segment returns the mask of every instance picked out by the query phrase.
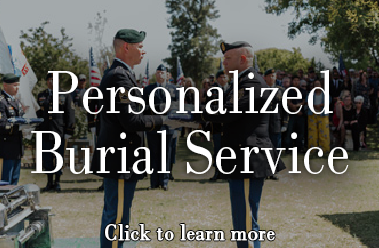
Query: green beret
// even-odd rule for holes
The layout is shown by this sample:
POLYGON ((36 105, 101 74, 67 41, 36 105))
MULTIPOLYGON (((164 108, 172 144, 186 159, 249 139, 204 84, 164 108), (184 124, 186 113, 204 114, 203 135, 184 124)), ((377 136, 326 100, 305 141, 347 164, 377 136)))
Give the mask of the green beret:
POLYGON ((3 82, 6 83, 10 83, 19 82, 20 77, 12 73, 7 73, 9 74, 5 74, 3 77, 3 82))
POLYGON ((115 37, 115 39, 120 39, 126 41, 124 42, 133 43, 137 43, 141 42, 145 39, 146 35, 146 32, 143 31, 139 32, 135 30, 129 29, 123 29, 118 31, 115 37))
POLYGON ((274 71, 273 69, 268 69, 270 70, 265 71, 264 76, 266 76, 275 72, 274 71))
POLYGON ((229 43, 223 42, 220 44, 220 48, 221 48, 223 54, 227 51, 233 49, 244 47, 252 47, 248 42, 242 41, 236 41, 238 42, 229 43))
POLYGON ((220 77, 221 75, 225 74, 224 71, 225 70, 219 70, 216 74, 216 79, 220 77))

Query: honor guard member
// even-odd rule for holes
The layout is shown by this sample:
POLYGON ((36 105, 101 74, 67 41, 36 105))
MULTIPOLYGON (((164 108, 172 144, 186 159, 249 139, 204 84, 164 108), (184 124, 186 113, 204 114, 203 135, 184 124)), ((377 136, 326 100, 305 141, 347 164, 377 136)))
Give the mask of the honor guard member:
POLYGON ((0 95, 0 180, 2 175, 2 180, 7 182, 11 185, 17 185, 20 177, 21 160, 24 151, 22 130, 21 132, 19 125, 14 125, 7 122, 8 118, 20 117, 24 114, 22 106, 19 100, 15 98, 19 87, 19 77, 13 74, 5 74, 3 78, 3 85, 4 89, 0 95), (1 168, 1 160, 3 160, 3 168, 1 168))
MULTIPOLYGON (((211 127, 211 131, 213 135, 213 139, 214 151, 213 155, 215 171, 214 176, 209 180, 216 180, 222 178, 219 176, 221 176, 217 168, 215 163, 217 154, 221 148, 222 125, 222 123, 210 123, 211 127)), ((216 74, 216 80, 212 87, 218 87, 222 89, 224 95, 228 87, 227 80, 228 78, 226 74, 225 74, 223 70, 219 70, 216 74)), ((217 99, 219 98, 217 90, 212 90, 212 99, 217 99)))
MULTIPOLYGON (((172 163, 172 149, 176 133, 175 129, 171 128, 167 126, 163 126, 160 130, 155 130, 147 132, 147 136, 148 144, 151 154, 151 165, 154 170, 150 177, 150 185, 149 189, 162 188, 166 191, 168 190, 168 182, 170 178, 170 173, 156 173, 160 170, 162 170, 162 160, 161 156, 162 152, 161 142, 162 138, 162 134, 157 132, 166 130, 166 167, 168 171, 171 171, 172 163)), ((156 78, 157 82, 148 86, 144 88, 143 98, 145 102, 149 102, 149 97, 154 89, 158 87, 164 87, 169 93, 171 98, 171 102, 178 101, 179 97, 175 86, 168 84, 166 79, 167 77, 166 67, 161 63, 156 70, 156 78)), ((166 96, 163 90, 155 90, 154 100, 155 104, 161 104, 166 102, 166 96)))
MULTIPOLYGON (((74 134, 75 128, 75 110, 70 94, 59 95, 59 111, 63 111, 63 113, 48 113, 53 110, 53 96, 52 92, 53 88, 53 74, 49 73, 46 78, 47 84, 47 89, 39 93, 37 99, 40 108, 37 112, 37 118, 43 118, 44 120, 37 128, 38 131, 51 131, 57 133, 61 138, 61 144, 56 151, 64 158, 65 140, 69 138, 74 134)), ((47 191, 54 190, 58 192, 61 192, 60 182, 60 178, 62 174, 62 170, 60 170, 53 174, 48 172, 47 177, 48 181, 46 187, 42 190, 47 191), (54 175, 55 173, 55 183, 54 180, 54 175)), ((53 171, 56 167, 56 161, 54 154, 49 152, 45 152, 42 154, 43 166, 47 171, 53 171)), ((43 134, 42 147, 43 150, 50 150, 54 148, 55 140, 53 134, 43 134)))
MULTIPOLYGON (((145 39, 146 33, 128 29, 118 30, 113 42, 116 57, 112 64, 110 69, 107 74, 103 77, 100 85, 100 89, 104 98, 100 100, 100 104, 103 108, 100 114, 101 127, 90 169, 96 174, 104 178, 104 204, 102 218, 100 239, 102 248, 107 248, 122 247, 124 241, 110 241, 106 238, 105 233, 106 227, 110 224, 121 224, 124 226, 129 224, 129 216, 137 180, 142 179, 145 174, 138 174, 134 173, 132 168, 135 162, 146 157, 143 151, 139 151, 139 156, 135 157, 135 150, 144 146, 144 131, 160 130, 161 126, 166 123, 167 116, 150 115, 144 114, 134 114, 128 110, 130 106, 136 112, 141 109, 141 105, 137 103, 130 101, 128 94, 132 87, 136 87, 136 81, 133 69, 135 65, 140 64, 144 54, 143 45, 142 41, 145 39), (125 88, 124 92, 118 91, 115 99, 110 99, 111 95, 108 88, 113 88, 117 89, 121 87, 125 88), (107 113, 111 108, 111 101, 115 101, 115 110, 120 113, 107 113), (105 149, 107 152, 110 147, 114 147, 114 153, 108 152, 104 155, 100 150, 105 149), (104 166, 106 173, 102 173, 100 168, 104 166), (121 168, 126 166, 127 173, 123 173, 123 168, 121 168), (105 163, 103 166, 101 160, 105 163)), ((107 237, 113 237, 121 230, 108 229, 107 237)), ((134 90, 129 93, 137 97, 142 97, 141 92, 137 90, 134 90)), ((145 163, 138 163, 138 169, 142 172, 145 168, 145 163)), ((152 113, 147 103, 146 108, 144 113, 152 113)))
MULTIPOLYGON (((270 151, 273 161, 277 161, 278 157, 278 153, 270 141, 268 129, 269 123, 269 114, 259 113, 246 113, 249 109, 250 103, 249 92, 247 89, 254 87, 254 103, 255 109, 261 109, 269 96, 268 90, 261 96, 261 89, 268 87, 261 76, 252 68, 254 59, 252 47, 246 42, 223 43, 222 42, 221 47, 224 57, 223 64, 226 72, 238 70, 238 110, 243 113, 230 113, 233 109, 234 100, 233 97, 233 89, 229 91, 225 98, 223 109, 227 109, 225 114, 209 114, 204 111, 200 118, 204 121, 218 122, 223 124, 222 146, 231 148, 236 153, 236 159, 229 159, 223 160, 221 166, 224 172, 229 173, 220 175, 224 178, 229 179, 229 184, 233 224, 234 230, 244 231, 248 232, 252 230, 256 231, 260 230, 257 221, 258 211, 265 177, 273 175, 266 155, 262 148, 272 148, 270 151), (255 173, 242 173, 247 162, 244 158, 244 151, 240 149, 246 147, 250 150, 258 148, 258 151, 251 151, 249 158, 249 170, 255 173)), ((249 246, 248 241, 237 241, 238 248, 249 246)), ((285 169, 284 163, 279 159, 277 166, 277 171, 285 169)), ((260 247, 260 243, 258 239, 254 243, 254 247, 260 247)))

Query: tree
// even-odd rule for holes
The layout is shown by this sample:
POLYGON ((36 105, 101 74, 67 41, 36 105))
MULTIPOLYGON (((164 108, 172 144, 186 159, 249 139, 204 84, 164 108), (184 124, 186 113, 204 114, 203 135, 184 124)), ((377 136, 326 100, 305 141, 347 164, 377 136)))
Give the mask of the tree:
POLYGON ((313 45, 320 41, 326 52, 332 55, 335 62, 341 53, 346 61, 365 61, 367 57, 371 56, 377 66, 379 66, 379 42, 378 44, 379 34, 378 30, 379 24, 379 14, 378 0, 311 0, 307 1, 293 0, 265 0, 266 4, 266 13, 279 15, 289 10, 294 10, 294 21, 288 24, 288 37, 294 39, 299 33, 308 32, 311 36, 310 43, 313 45))
MULTIPOLYGON (((87 60, 84 60, 74 53, 72 46, 72 39, 65 33, 65 29, 62 27, 60 32, 62 37, 57 38, 45 31, 45 27, 49 22, 45 22, 36 28, 30 28, 27 32, 21 31, 21 35, 20 37, 21 41, 20 45, 38 79, 40 80, 45 78, 48 71, 70 71, 76 74, 83 73, 88 74, 88 64, 87 60)), ((71 83, 71 79, 69 75, 63 75, 60 79, 60 87, 65 89, 70 88, 71 83)), ((41 81, 39 81, 36 88, 41 87, 41 81)))
POLYGON ((168 28, 174 30, 170 32, 172 39, 172 43, 168 47, 171 52, 171 57, 163 60, 173 67, 172 74, 176 76, 176 58, 180 57, 181 63, 185 77, 191 77, 195 82, 199 84, 203 78, 207 77, 210 72, 214 73, 214 65, 213 57, 219 49, 219 44, 218 40, 221 36, 217 33, 217 29, 208 22, 213 21, 219 17, 219 11, 215 9, 215 0, 166 0, 167 13, 171 15, 168 21, 168 28))
POLYGON ((300 48, 293 48, 293 52, 285 49, 269 48, 267 49, 258 50, 254 53, 257 57, 257 63, 261 71, 264 72, 269 69, 279 70, 283 70, 287 72, 293 73, 300 69, 306 72, 310 66, 319 67, 315 62, 313 57, 312 59, 304 58, 302 54, 300 48))

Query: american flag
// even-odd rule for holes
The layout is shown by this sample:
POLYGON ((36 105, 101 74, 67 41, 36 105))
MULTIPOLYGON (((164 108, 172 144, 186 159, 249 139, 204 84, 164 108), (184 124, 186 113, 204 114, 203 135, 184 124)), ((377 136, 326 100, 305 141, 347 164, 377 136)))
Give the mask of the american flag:
POLYGON ((149 85, 149 62, 148 60, 147 65, 145 69, 145 74, 143 80, 142 87, 145 87, 149 85))
POLYGON ((180 62, 180 58, 178 56, 177 58, 177 74, 176 83, 178 86, 183 84, 182 83, 182 82, 184 78, 182 67, 180 62))
POLYGON ((101 80, 101 76, 100 71, 95 62, 93 54, 93 51, 92 46, 89 51, 89 71, 90 83, 91 87, 98 87, 100 84, 101 80))
POLYGON ((339 72, 343 75, 344 78, 347 73, 343 60, 342 54, 340 54, 340 56, 338 68, 339 72))

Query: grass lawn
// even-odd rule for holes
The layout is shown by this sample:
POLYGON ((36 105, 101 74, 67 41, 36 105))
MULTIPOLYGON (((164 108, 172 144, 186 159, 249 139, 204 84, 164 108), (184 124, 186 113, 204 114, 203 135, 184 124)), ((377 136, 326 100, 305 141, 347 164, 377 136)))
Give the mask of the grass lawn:
MULTIPOLYGON (((342 160, 336 162, 338 171, 342 171, 347 163, 349 167, 344 175, 334 175, 328 168, 326 159, 311 159, 312 170, 318 170, 322 164, 326 166, 320 175, 310 175, 303 166, 303 156, 299 155, 298 159, 300 174, 289 174, 288 170, 281 172, 279 181, 266 180, 263 191, 259 216, 259 222, 262 230, 274 230, 278 236, 274 242, 264 242, 263 247, 379 247, 379 173, 377 160, 342 160)), ((186 175, 186 163, 190 162, 194 168, 206 168, 207 162, 204 157, 189 152, 185 145, 185 139, 181 139, 178 146, 177 161, 173 171, 176 179, 184 179, 169 183, 169 191, 154 190, 150 191, 145 190, 149 185, 148 178, 139 182, 133 203, 131 223, 132 229, 138 229, 138 223, 145 223, 147 229, 153 232, 149 235, 152 241, 148 243, 139 243, 136 247, 237 247, 234 242, 228 241, 232 227, 228 183, 224 181, 211 183, 206 180, 213 175, 213 167, 206 175, 186 175), (180 242, 180 223, 187 223, 187 230, 224 230, 226 242, 180 242), (154 231, 158 228, 175 231, 175 239, 171 242, 158 242, 154 231)), ((66 169, 62 178, 67 183, 62 183, 62 188, 69 191, 60 194, 52 193, 41 194, 42 206, 53 206, 53 230, 55 238, 90 238, 99 237, 99 232, 103 200, 103 192, 69 192, 70 189, 94 189, 101 184, 95 180, 84 183, 76 183, 68 180, 91 179, 99 179, 95 176, 73 175, 66 169)), ((46 175, 31 174, 31 170, 23 169, 20 184, 35 183, 42 187, 46 185, 46 175)), ((292 167, 291 157, 287 156, 283 158, 288 168, 292 167)), ((210 143, 205 146, 210 149, 210 143)))

